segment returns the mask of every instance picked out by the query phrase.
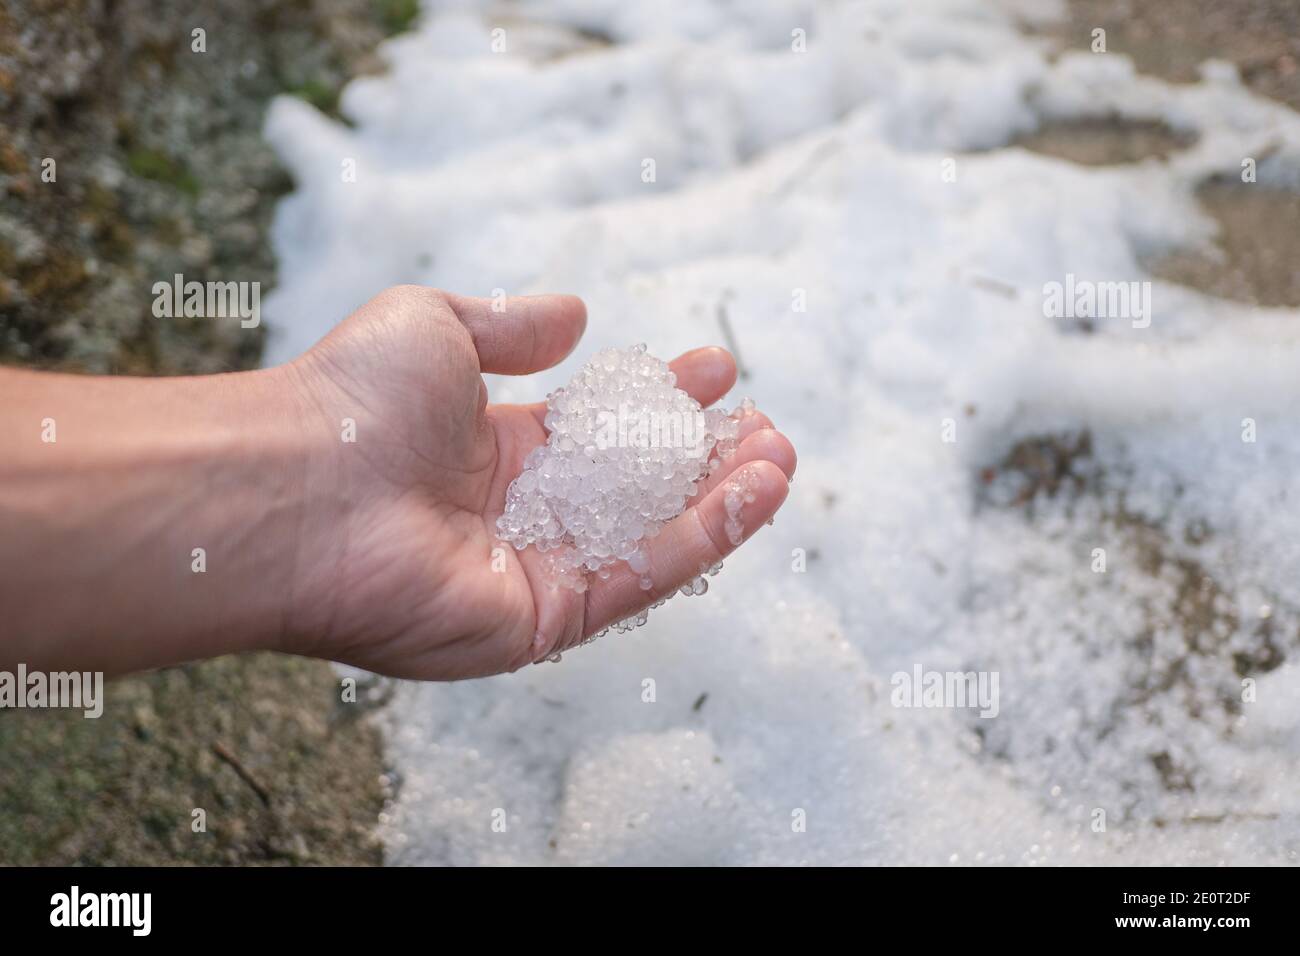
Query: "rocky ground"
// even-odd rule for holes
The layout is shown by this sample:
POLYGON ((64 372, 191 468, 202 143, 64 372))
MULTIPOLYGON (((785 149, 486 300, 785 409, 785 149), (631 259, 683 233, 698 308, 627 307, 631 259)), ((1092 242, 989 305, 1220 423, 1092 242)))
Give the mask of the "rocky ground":
MULTIPOLYGON (((253 367, 261 358, 262 330, 209 319, 155 319, 151 285, 178 272, 194 280, 276 281, 268 230, 276 201, 292 184, 259 134, 266 103, 275 93, 292 92, 331 112, 346 79, 379 67, 374 51, 383 36, 405 28, 416 13, 416 0, 231 0, 179 5, 164 0, 6 0, 0 7, 0 363, 78 371, 167 375, 253 367), (204 52, 194 50, 196 29, 204 30, 204 52), (41 174, 53 159, 53 182, 41 174)), ((225 659, 114 682, 101 720, 66 712, 0 711, 0 863, 123 864, 172 863, 377 863, 383 854, 371 835, 385 798, 381 742, 358 706, 340 703, 339 679, 328 664, 300 659, 257 656, 225 659), (206 832, 193 832, 195 809, 206 810, 206 832)))
POLYGON ((372 833, 388 789, 376 733, 365 716, 382 685, 361 688, 358 703, 343 703, 337 676, 326 665, 272 654, 228 658, 109 683, 102 717, 86 720, 80 711, 0 712, 0 863, 104 865, 199 864, 373 864, 382 861, 382 850, 372 833))
POLYGON ((188 279, 273 283, 276 269, 266 234, 276 199, 292 187, 260 133, 265 104, 276 93, 293 92, 330 111, 346 78, 378 67, 373 50, 385 33, 403 27, 415 13, 415 0, 211 0, 198 4, 175 4, 160 0, 8 0, 0 11, 0 361, 101 372, 169 374, 248 367, 259 359, 263 332, 205 319, 154 319, 151 284, 181 271, 188 279), (54 182, 43 177, 47 159, 54 161, 54 182))

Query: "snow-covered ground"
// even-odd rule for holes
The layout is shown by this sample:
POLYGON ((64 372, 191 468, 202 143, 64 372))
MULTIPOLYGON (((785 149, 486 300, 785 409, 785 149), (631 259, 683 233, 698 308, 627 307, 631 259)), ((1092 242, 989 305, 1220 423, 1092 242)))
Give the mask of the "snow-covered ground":
POLYGON ((1300 664, 1296 663, 1300 570, 1294 476, 1300 473, 1300 316, 1211 300, 1189 290, 1153 281, 1149 327, 1136 315, 1097 319, 1093 333, 1044 314, 1044 283, 1146 281, 1137 257, 1209 235, 1191 189, 1213 171, 1237 177, 1244 157, 1260 157, 1259 180, 1300 179, 1300 116, 1245 91, 1228 66, 1210 64, 1201 83, 1176 87, 1137 75, 1121 54, 1070 54, 1056 61, 1016 29, 1007 1, 937 0, 635 4, 614 0, 544 0, 510 5, 440 4, 385 50, 392 70, 344 91, 345 128, 288 97, 275 103, 266 130, 300 186, 282 205, 274 233, 283 281, 266 306, 274 361, 297 353, 382 286, 415 281, 473 294, 569 291, 587 299, 591 326, 577 355, 546 375, 490 382, 495 400, 537 399, 599 347, 645 341, 662 358, 720 338, 724 311, 750 377, 742 384, 799 448, 800 467, 787 508, 714 578, 707 598, 671 602, 641 628, 510 676, 451 685, 403 685, 385 718, 399 790, 382 828, 394 863, 1268 863, 1300 860, 1300 664), (1084 168, 1005 145, 1045 119, 1116 115, 1163 120, 1200 138, 1164 164, 1084 168), (892 706, 893 674, 915 669, 997 672, 999 713, 892 706), (999 464, 1025 439, 1089 433, 1091 444, 1060 491, 1017 504, 1018 473, 999 464))

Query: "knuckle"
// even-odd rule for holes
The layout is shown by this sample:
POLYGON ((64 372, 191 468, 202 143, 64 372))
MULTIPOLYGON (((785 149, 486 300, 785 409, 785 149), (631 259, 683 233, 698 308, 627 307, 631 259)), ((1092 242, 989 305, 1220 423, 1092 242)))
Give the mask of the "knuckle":
POLYGON ((400 284, 386 288, 377 298, 381 304, 389 307, 427 309, 440 309, 446 307, 446 295, 440 289, 413 284, 400 284))

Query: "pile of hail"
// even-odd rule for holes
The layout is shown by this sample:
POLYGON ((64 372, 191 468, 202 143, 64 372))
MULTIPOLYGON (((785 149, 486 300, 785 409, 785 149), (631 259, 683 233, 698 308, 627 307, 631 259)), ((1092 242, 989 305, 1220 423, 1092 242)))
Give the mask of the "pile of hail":
MULTIPOLYGON (((505 509, 498 521, 498 536, 520 550, 532 545, 545 554, 546 571, 553 585, 586 591, 590 573, 607 579, 615 562, 622 561, 638 576, 643 590, 652 589, 646 542, 658 535, 664 524, 684 511, 698 484, 736 451, 741 420, 755 409, 748 398, 730 414, 721 409, 706 409, 676 384, 676 375, 641 344, 628 349, 603 349, 563 387, 548 395, 545 422, 549 440, 529 453, 524 468, 508 489, 505 509)), ((733 544, 741 543, 741 507, 754 496, 743 479, 733 478, 725 491, 726 532, 733 544)), ((717 574, 722 564, 700 568, 700 575, 680 588, 682 594, 702 594, 708 589, 704 574, 717 574)), ((627 631, 646 622, 648 610, 615 625, 616 630, 627 631)))

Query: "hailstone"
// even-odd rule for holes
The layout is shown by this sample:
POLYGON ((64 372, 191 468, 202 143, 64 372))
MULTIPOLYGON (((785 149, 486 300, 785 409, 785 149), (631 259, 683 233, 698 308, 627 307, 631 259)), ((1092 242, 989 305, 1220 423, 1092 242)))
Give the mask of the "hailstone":
MULTIPOLYGON (((658 535, 663 525, 684 511, 699 482, 735 452, 741 420, 755 409, 748 398, 731 414, 720 408, 706 409, 677 385, 673 371, 641 344, 627 349, 602 349, 562 387, 548 395, 545 422, 549 439, 526 457, 523 470, 508 487, 505 508, 497 523, 499 538, 521 550, 531 545, 544 554, 546 572, 553 585, 585 591, 591 574, 605 579, 618 561, 639 575, 643 590, 653 589, 646 543, 658 535)), ((727 488, 727 536, 739 544, 741 506, 751 489, 727 488)), ((717 564, 681 588, 681 593, 703 594, 707 587, 703 574, 717 572, 717 564)), ((645 622, 644 612, 615 627, 624 630, 645 622)))

